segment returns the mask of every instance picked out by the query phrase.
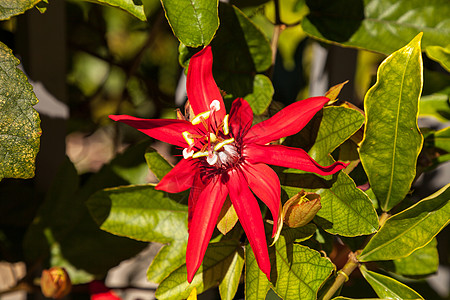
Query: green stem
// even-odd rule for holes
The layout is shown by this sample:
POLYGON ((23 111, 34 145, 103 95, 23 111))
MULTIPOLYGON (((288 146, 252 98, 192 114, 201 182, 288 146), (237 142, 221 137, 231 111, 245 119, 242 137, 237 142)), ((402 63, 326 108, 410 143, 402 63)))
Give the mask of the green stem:
POLYGON ((343 268, 339 271, 338 270, 337 276, 335 280, 326 293, 323 297, 322 299, 324 300, 328 300, 332 298, 333 296, 348 279, 351 273, 358 267, 359 263, 356 257, 358 255, 357 254, 353 252, 349 252, 348 259, 346 263, 343 268))

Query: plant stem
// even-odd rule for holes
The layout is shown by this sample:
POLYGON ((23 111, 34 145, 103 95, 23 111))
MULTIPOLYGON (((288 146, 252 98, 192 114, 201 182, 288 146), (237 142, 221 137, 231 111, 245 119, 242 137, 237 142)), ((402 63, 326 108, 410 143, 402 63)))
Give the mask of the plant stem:
POLYGON ((342 269, 336 274, 338 274, 335 280, 326 293, 323 297, 323 300, 327 300, 331 299, 336 292, 348 279, 351 273, 358 267, 359 263, 356 257, 357 254, 353 252, 349 252, 348 259, 346 263, 342 269))
POLYGON ((390 214, 386 213, 388 212, 384 212, 380 215, 379 220, 379 227, 381 228, 389 217, 390 217, 390 214))
POLYGON ((281 22, 280 13, 279 0, 274 0, 275 14, 275 24, 271 42, 272 58, 272 68, 270 72, 270 77, 272 77, 273 69, 275 62, 277 51, 278 42, 279 36, 281 32, 285 27, 285 25, 281 22))

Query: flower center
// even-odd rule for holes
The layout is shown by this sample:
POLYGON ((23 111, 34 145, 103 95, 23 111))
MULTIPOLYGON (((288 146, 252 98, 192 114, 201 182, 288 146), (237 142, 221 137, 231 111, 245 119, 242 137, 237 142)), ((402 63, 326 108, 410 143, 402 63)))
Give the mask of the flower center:
POLYGON ((217 99, 211 102, 209 111, 203 112, 194 117, 190 122, 194 125, 202 124, 204 126, 195 134, 186 131, 182 133, 183 137, 189 146, 183 150, 183 156, 185 159, 192 158, 202 158, 211 166, 215 166, 218 168, 226 167, 237 162, 239 157, 239 153, 234 138, 230 135, 229 124, 229 117, 228 113, 218 125, 216 120, 215 112, 220 109, 220 103, 217 99))

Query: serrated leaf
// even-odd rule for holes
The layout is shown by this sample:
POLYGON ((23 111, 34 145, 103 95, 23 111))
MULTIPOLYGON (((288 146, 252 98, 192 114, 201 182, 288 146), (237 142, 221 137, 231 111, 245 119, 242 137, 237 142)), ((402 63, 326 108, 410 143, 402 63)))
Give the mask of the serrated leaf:
POLYGON ((18 1, 10 0, 3 0, 1 1, 0 2, 0 20, 5 20, 10 18, 10 17, 18 15, 23 13, 27 10, 32 8, 42 0, 22 0, 18 1))
POLYGON ((30 178, 34 176, 35 164, 35 159, 39 149, 41 131, 40 126, 40 121, 38 113, 33 109, 33 105, 37 104, 38 100, 35 95, 32 88, 23 72, 17 68, 19 60, 14 57, 11 50, 7 46, 0 42, 0 147, 0 181, 4 178, 30 178))
POLYGON ((184 263, 188 235, 187 230, 187 207, 167 197, 165 192, 156 191, 152 186, 130 186, 107 189, 96 193, 87 202, 88 208, 101 229, 117 235, 129 237, 137 240, 167 244, 160 251, 153 261, 147 274, 150 281, 158 282, 184 263))
POLYGON ((176 37, 185 45, 191 47, 197 47, 209 44, 214 36, 219 25, 218 10, 218 0, 161 0, 168 21, 176 37))
POLYGON ((441 66, 450 72, 450 45, 447 45, 445 48, 440 46, 430 46, 426 48, 426 52, 427 56, 441 64, 441 66))
POLYGON ((419 116, 423 117, 424 116, 431 116, 435 117, 438 121, 445 122, 450 121, 450 104, 448 95, 436 93, 436 94, 429 95, 421 97, 419 104, 419 116))
POLYGON ((298 300, 316 299, 318 290, 334 269, 334 266, 328 258, 321 257, 320 253, 307 247, 297 244, 291 244, 282 234, 275 245, 276 269, 272 271, 271 278, 274 283, 273 290, 283 299, 298 300))
POLYGON ((244 265, 244 256, 243 249, 239 248, 237 252, 235 252, 233 259, 224 277, 219 285, 219 292, 222 300, 230 300, 234 299, 234 297, 237 291, 241 276, 244 265))
POLYGON ((186 265, 181 266, 164 279, 159 286, 156 292, 157 299, 182 299, 187 298, 193 288, 197 289, 198 293, 201 293, 210 288, 217 285, 218 282, 222 281, 230 267, 231 266, 236 254, 242 255, 240 246, 237 241, 229 240, 209 244, 203 260, 203 262, 190 284, 187 281, 187 274, 186 265))
POLYGON ((148 150, 147 148, 145 155, 145 159, 149 168, 153 172, 157 179, 161 180, 173 167, 170 163, 161 156, 155 149, 151 148, 149 148, 148 150))
POLYGON ((141 0, 82 0, 85 1, 92 2, 104 5, 106 5, 119 8, 129 13, 134 16, 143 21, 147 20, 144 10, 144 8, 143 4, 141 0))
POLYGON ((387 219, 382 228, 371 239, 361 253, 358 258, 361 261, 391 260, 406 257, 416 250, 423 247, 429 243, 450 221, 448 217, 450 214, 450 183, 440 190, 407 209, 387 219))
MULTIPOLYGON (((264 300, 271 285, 265 274, 260 270, 255 257, 253 251, 248 244, 245 249, 245 300, 264 300)), ((273 248, 269 248, 270 251, 273 248)))
POLYGON ((389 54, 406 44, 420 32, 424 32, 423 48, 426 48, 431 45, 446 46, 450 35, 450 22, 448 18, 450 10, 447 0, 431 0, 427 1, 415 0, 351 0, 341 0, 337 1, 331 0, 320 1, 308 0, 307 4, 310 9, 310 14, 302 20, 302 28, 308 34, 318 39, 328 42, 336 42, 346 46, 354 47, 389 54))
POLYGON ((418 155, 422 147, 423 138, 417 125, 418 103, 422 88, 423 77, 422 72, 422 60, 420 43, 422 34, 419 34, 407 45, 386 58, 379 67, 377 74, 377 82, 366 94, 364 104, 366 115, 366 123, 363 141, 360 150, 360 158, 369 180, 370 185, 378 200, 383 211, 388 211, 404 199, 416 174, 416 163, 418 155))
POLYGON ((422 299, 424 298, 412 289, 400 282, 390 277, 376 273, 372 271, 367 270, 365 266, 361 266, 360 270, 364 277, 367 281, 372 287, 380 298, 395 299, 401 300, 410 299, 422 299))
POLYGON ((253 88, 252 92, 244 97, 250 105, 254 114, 259 115, 263 114, 269 106, 271 102, 274 91, 271 80, 266 76, 261 74, 257 74, 254 78, 253 84, 253 88))

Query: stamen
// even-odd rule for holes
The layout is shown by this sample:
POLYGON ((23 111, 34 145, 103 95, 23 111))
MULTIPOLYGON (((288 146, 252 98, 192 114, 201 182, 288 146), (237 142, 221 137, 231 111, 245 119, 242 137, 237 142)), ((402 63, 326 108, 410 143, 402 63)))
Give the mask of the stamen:
POLYGON ((225 116, 223 120, 223 133, 226 135, 230 134, 229 133, 229 127, 228 122, 229 118, 229 114, 225 115, 225 116))
POLYGON ((184 148, 182 152, 183 154, 184 159, 187 159, 193 156, 194 152, 193 150, 188 150, 188 148, 184 148))
POLYGON ((213 144, 214 143, 217 141, 217 137, 214 133, 210 132, 210 140, 213 144))
POLYGON ((191 123, 194 125, 196 125, 202 122, 206 119, 209 118, 210 114, 210 111, 205 111, 207 112, 203 112, 194 117, 194 119, 192 119, 191 123))
POLYGON ((210 105, 210 110, 212 111, 216 111, 220 110, 220 103, 219 101, 215 99, 215 100, 212 101, 210 105))
POLYGON ((184 138, 188 145, 192 145, 194 142, 194 138, 193 140, 190 136, 192 135, 187 131, 184 131, 182 134, 183 138, 184 138))
POLYGON ((223 140, 222 142, 216 144, 214 148, 215 151, 217 151, 226 145, 233 143, 235 141, 234 138, 230 138, 230 139, 223 140))
POLYGON ((209 152, 207 151, 199 151, 195 153, 194 153, 192 157, 193 158, 204 157, 209 155, 209 152))
POLYGON ((213 165, 216 164, 217 160, 218 162, 218 157, 216 153, 211 154, 213 155, 208 155, 207 159, 206 157, 206 161, 207 161, 209 165, 213 165))

